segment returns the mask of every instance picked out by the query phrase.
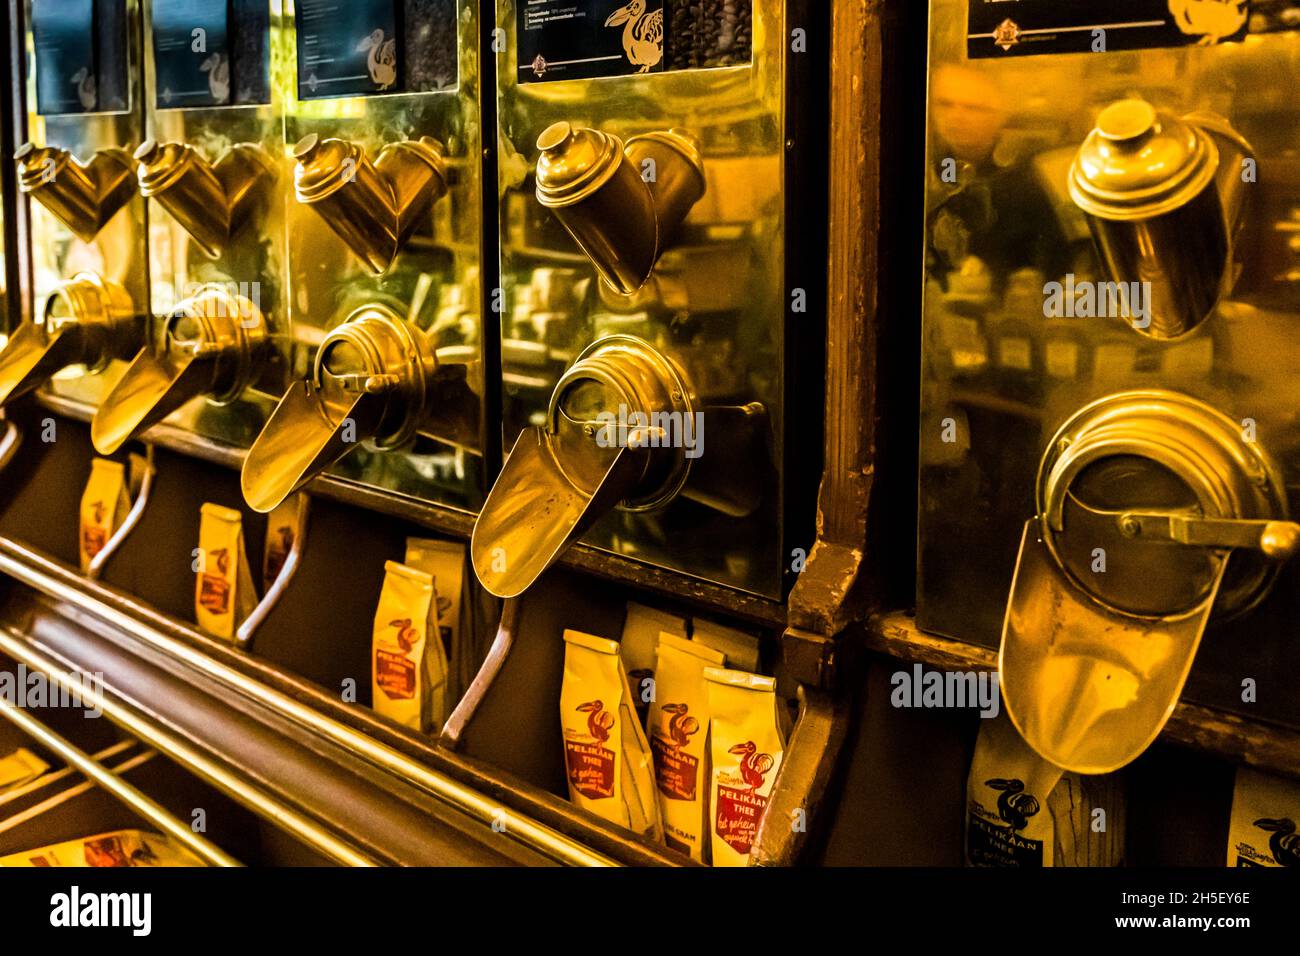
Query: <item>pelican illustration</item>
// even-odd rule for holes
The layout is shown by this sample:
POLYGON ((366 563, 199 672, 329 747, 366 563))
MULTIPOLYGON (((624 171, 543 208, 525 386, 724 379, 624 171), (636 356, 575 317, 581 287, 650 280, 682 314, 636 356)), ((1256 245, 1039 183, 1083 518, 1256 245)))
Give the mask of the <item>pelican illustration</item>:
POLYGON ((1270 852, 1275 862, 1282 866, 1289 867, 1300 867, 1300 834, 1296 834, 1296 826, 1293 820, 1287 818, 1273 819, 1268 817, 1254 821, 1254 826, 1272 833, 1269 842, 1270 852))
POLYGON ((632 64, 640 67, 638 73, 645 73, 661 62, 663 50, 663 12, 660 8, 646 15, 646 0, 631 0, 627 4, 611 14, 605 24, 606 28, 624 25, 622 41, 626 55, 632 64))
POLYGON ((395 38, 384 40, 384 30, 376 29, 360 41, 356 48, 357 52, 368 52, 367 66, 371 80, 382 90, 390 88, 396 81, 396 63, 395 38))
POLYGON ((207 57, 200 65, 200 71, 208 73, 209 89, 216 103, 225 103, 229 101, 230 93, 230 70, 227 58, 218 52, 207 57))
POLYGON ((92 111, 96 106, 96 85, 95 78, 86 67, 82 67, 70 77, 70 81, 77 85, 78 98, 83 109, 92 111))
POLYGON ((986 786, 1002 792, 997 802, 999 815, 1004 822, 1008 823, 1012 830, 1020 830, 1027 826, 1029 818, 1039 813, 1041 808, 1038 800, 1032 795, 1024 791, 1025 786, 1022 780, 996 778, 985 781, 986 786))
POLYGON ((1210 45, 1238 32, 1248 19, 1247 0, 1169 0, 1169 11, 1180 31, 1185 34, 1200 37, 1198 45, 1210 45))

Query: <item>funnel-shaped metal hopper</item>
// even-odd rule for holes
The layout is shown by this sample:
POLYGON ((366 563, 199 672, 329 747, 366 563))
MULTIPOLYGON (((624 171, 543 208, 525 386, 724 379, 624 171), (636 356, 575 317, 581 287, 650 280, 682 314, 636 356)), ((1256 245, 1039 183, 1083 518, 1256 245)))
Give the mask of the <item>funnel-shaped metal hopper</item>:
POLYGON ((54 374, 71 365, 86 364, 88 371, 97 371, 138 344, 141 325, 125 290, 97 275, 82 273, 58 286, 47 298, 39 320, 21 325, 12 335, 0 355, 0 406, 40 386, 54 374))
POLYGON ((92 423, 92 442, 101 454, 112 454, 126 441, 143 433, 196 396, 206 395, 216 402, 232 401, 257 374, 269 342, 264 316, 250 299, 232 294, 222 287, 211 284, 178 305, 168 317, 161 343, 141 350, 110 393, 102 400, 92 423))
POLYGON ((422 331, 383 306, 364 306, 328 334, 318 350, 311 380, 292 385, 249 450, 242 470, 241 483, 246 502, 257 511, 269 512, 305 483, 343 457, 360 442, 369 440, 381 448, 397 447, 411 441, 429 418, 438 360, 431 342, 422 331))

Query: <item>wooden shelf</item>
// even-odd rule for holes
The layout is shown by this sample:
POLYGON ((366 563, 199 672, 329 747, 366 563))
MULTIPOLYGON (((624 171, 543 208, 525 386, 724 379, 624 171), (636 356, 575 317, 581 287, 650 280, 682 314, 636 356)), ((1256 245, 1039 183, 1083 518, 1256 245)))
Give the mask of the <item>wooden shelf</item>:
MULTIPOLYGON (((1300 778, 1300 731, 1291 728, 1203 705, 1180 700, 1161 734, 1161 740, 1186 746, 1271 773, 1300 778)), ((869 618, 865 632, 865 644, 869 649, 903 661, 917 662, 945 670, 996 670, 998 654, 995 650, 920 631, 911 613, 893 610, 869 618)))

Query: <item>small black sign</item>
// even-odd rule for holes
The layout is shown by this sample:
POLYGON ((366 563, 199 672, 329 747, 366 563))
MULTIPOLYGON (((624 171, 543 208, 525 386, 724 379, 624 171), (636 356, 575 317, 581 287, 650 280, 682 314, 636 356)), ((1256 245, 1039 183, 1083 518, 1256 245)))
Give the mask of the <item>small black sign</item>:
POLYGON ((129 94, 126 9, 124 0, 33 0, 31 11, 36 74, 37 110, 42 116, 127 110, 129 94))
POLYGON ((517 0, 517 79, 521 83, 615 76, 748 64, 752 58, 753 0, 517 0))
POLYGON ((970 58, 1086 52, 1100 52, 1214 43, 1241 39, 1247 31, 1250 14, 1250 0, 969 0, 967 51, 970 58))

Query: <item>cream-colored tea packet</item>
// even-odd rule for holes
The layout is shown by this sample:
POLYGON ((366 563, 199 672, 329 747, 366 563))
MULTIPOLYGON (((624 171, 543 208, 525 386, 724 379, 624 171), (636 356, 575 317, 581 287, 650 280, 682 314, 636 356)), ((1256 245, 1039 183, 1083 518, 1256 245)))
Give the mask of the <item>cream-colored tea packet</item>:
POLYGON ((1054 861, 1055 833, 1053 817, 1049 811, 1048 799, 1064 771, 1038 756, 1022 738, 1004 708, 996 717, 982 719, 967 784, 966 861, 970 866, 1014 867, 1051 867, 1054 861))
POLYGON ((96 457, 92 462, 91 473, 80 502, 79 519, 79 563, 83 573, 88 570, 93 559, 104 547, 130 511, 130 499, 125 466, 120 462, 96 457))
POLYGON ((201 506, 199 541, 193 563, 196 574, 195 597, 195 611, 197 626, 206 633, 227 640, 233 639, 239 626, 257 605, 257 598, 248 562, 242 528, 242 517, 239 511, 209 502, 201 506))
POLYGON ((469 647, 472 630, 466 609, 471 604, 466 597, 468 582, 465 572, 466 551, 465 544, 435 539, 407 538, 404 564, 432 575, 435 581, 436 617, 447 678, 445 693, 448 711, 465 691, 476 674, 480 663, 469 647))
POLYGON ((699 618, 694 618, 692 639, 707 647, 720 652, 726 656, 729 668, 757 674, 760 667, 760 639, 754 635, 699 618))
POLYGON ((670 613, 633 602, 628 602, 620 644, 620 653, 634 697, 633 702, 641 724, 645 726, 651 700, 655 697, 654 672, 659 633, 666 632, 685 638, 687 633, 685 620, 670 613))
POLYGON ((710 810, 712 866, 746 866, 783 757, 784 743, 778 719, 775 679, 737 670, 707 667, 703 671, 710 713, 710 745, 711 767, 710 810))
POLYGON ((630 826, 629 812, 623 797, 624 775, 621 770, 624 723, 620 707, 624 682, 620 669, 617 643, 581 632, 565 629, 565 659, 560 704, 560 713, 565 752, 566 772, 571 802, 613 823, 630 826))
POLYGON ((49 769, 49 764, 29 750, 21 747, 0 758, 0 793, 12 788, 20 787, 35 780, 49 769))
POLYGON ((385 563, 385 576, 373 625, 372 650, 372 705, 375 711, 413 729, 428 733, 445 715, 435 715, 436 706, 445 706, 446 667, 439 640, 434 632, 436 621, 434 580, 431 575, 394 561, 385 563))
POLYGON ((1261 773, 1245 767, 1237 767, 1229 832, 1227 865, 1234 867, 1256 866, 1271 867, 1300 867, 1300 785, 1293 781, 1261 773))
POLYGON ((651 702, 648 723, 661 816, 667 845, 701 862, 707 862, 710 849, 708 821, 709 760, 708 747, 709 725, 708 693, 703 676, 704 667, 725 667, 725 655, 698 643, 667 632, 660 632, 655 669, 655 699, 651 702))

